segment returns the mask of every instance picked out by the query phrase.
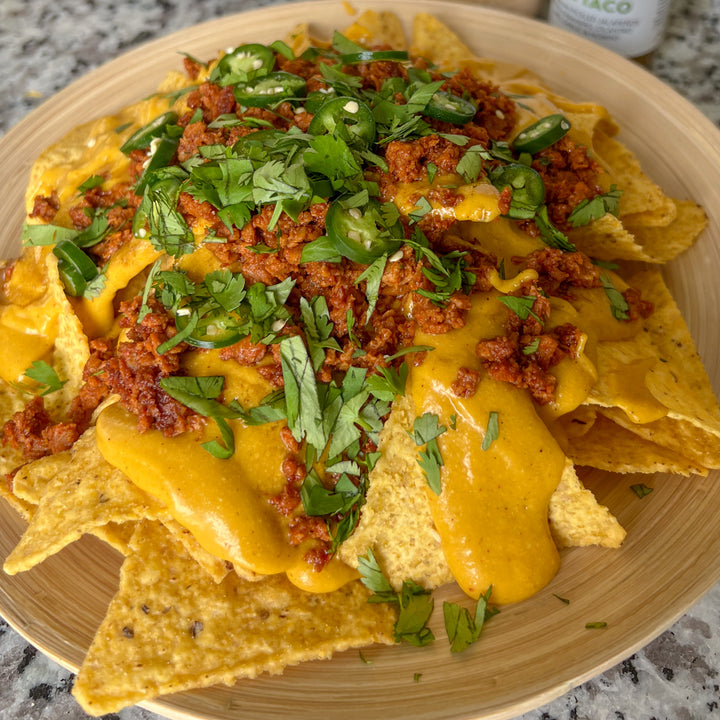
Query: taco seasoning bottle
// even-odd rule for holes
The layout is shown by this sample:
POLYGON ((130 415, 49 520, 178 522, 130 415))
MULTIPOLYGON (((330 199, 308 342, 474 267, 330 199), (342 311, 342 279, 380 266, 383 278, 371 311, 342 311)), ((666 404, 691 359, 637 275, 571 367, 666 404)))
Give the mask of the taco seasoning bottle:
POLYGON ((670 0, 550 0, 548 15, 549 23, 596 42, 626 57, 642 61, 648 60, 651 54, 662 41, 671 4, 670 0))

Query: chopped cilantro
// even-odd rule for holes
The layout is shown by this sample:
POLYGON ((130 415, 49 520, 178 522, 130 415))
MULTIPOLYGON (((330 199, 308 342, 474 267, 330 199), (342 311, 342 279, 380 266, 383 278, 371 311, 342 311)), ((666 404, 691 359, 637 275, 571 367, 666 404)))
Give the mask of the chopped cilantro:
POLYGON ((534 317, 538 322, 542 322, 538 316, 534 313, 532 309, 537 298, 536 296, 518 296, 506 295, 498 297, 498 301, 505 305, 523 321, 527 320, 530 316, 534 317))
POLYGON ((425 474, 428 485, 437 496, 442 492, 440 468, 444 465, 437 442, 437 438, 448 430, 444 425, 440 425, 438 415, 427 412, 414 420, 412 435, 417 446, 425 445, 425 450, 420 451, 418 463, 425 474))
POLYGON ((613 283, 609 275, 604 272, 600 272, 600 279, 610 304, 611 313, 616 320, 629 320, 629 307, 625 298, 617 289, 613 283))
POLYGON ((52 366, 44 361, 39 360, 32 362, 31 366, 24 371, 24 376, 38 383, 40 387, 38 389, 39 395, 44 396, 61 389, 68 380, 61 380, 52 366))
POLYGON ((642 483, 630 485, 630 489, 640 498, 643 498, 650 494, 654 489, 642 483))
POLYGON ((367 554, 358 558, 358 569, 361 575, 361 582, 374 594, 369 598, 369 602, 384 602, 397 603, 399 607, 399 615, 394 627, 394 638, 396 642, 407 642, 418 647, 428 645, 434 641, 434 635, 427 625, 434 607, 434 603, 430 592, 411 580, 404 580, 400 592, 394 590, 380 568, 372 550, 368 550, 367 554))
POLYGON ((452 602, 443 602, 443 614, 451 652, 461 652, 478 640, 486 621, 499 612, 496 608, 490 608, 488 604, 492 591, 491 585, 485 594, 481 595, 476 604, 474 615, 471 615, 468 609, 452 602))
POLYGON ((619 200, 623 192, 617 189, 615 185, 612 185, 610 191, 604 194, 598 195, 591 199, 586 199, 580 202, 573 210, 568 217, 568 221, 575 227, 587 225, 591 222, 602 218, 605 214, 609 213, 617 216, 618 212, 619 200))
POLYGON ((488 423, 482 443, 481 447, 483 451, 487 451, 492 444, 498 437, 499 432, 498 417, 498 412, 492 410, 489 414, 488 423))

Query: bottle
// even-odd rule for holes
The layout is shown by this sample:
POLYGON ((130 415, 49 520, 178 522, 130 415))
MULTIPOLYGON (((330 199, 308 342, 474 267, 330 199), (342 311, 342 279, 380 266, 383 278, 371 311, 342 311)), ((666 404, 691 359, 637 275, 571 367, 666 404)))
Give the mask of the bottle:
POLYGON ((639 59, 647 58, 662 41, 670 8, 670 0, 551 0, 548 13, 549 24, 568 30, 604 46, 628 58, 639 59))

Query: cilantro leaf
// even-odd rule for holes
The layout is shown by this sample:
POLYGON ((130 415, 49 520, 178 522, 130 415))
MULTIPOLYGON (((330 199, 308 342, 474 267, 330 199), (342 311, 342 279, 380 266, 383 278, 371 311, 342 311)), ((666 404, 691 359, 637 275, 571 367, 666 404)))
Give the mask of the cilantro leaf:
POLYGON ((328 439, 323 422, 323 410, 310 356, 301 337, 296 335, 282 339, 280 343, 280 357, 285 389, 285 398, 288 426, 298 443, 304 439, 320 453, 325 448, 328 439))
POLYGON ((33 361, 30 367, 24 371, 24 376, 40 384, 39 392, 40 396, 45 396, 62 388, 68 380, 61 380, 54 369, 46 361, 33 361))
POLYGON ((368 549, 366 556, 360 556, 358 559, 358 569, 361 575, 361 582, 376 596, 382 596, 383 599, 376 599, 375 602, 381 602, 394 601, 396 593, 380 568, 372 550, 368 549))
POLYGON ((649 487, 643 483, 635 484, 630 486, 631 490, 640 498, 642 498, 650 494, 653 490, 653 488, 649 487))
POLYGON ((580 202, 573 210, 568 217, 568 221, 575 227, 584 226, 595 220, 602 218, 605 214, 610 213, 617 216, 619 207, 619 200, 623 191, 616 188, 616 186, 612 184, 610 191, 604 194, 598 195, 591 199, 586 199, 580 202))
POLYGON ((396 642, 405 642, 417 646, 425 646, 434 641, 434 635, 427 625, 433 610, 434 604, 431 593, 423 588, 412 580, 404 580, 400 592, 395 591, 381 570, 371 549, 369 549, 366 556, 358 557, 358 569, 361 575, 361 582, 373 592, 369 602, 390 602, 399 604, 399 615, 394 627, 394 638, 396 642))
POLYGON ((45 246, 58 243, 63 240, 69 240, 74 241, 78 234, 77 230, 49 224, 28 224, 26 221, 23 225, 21 238, 23 246, 45 246))
POLYGON ((617 289, 613 283, 611 278, 606 272, 600 272, 600 279, 606 295, 609 301, 612 315, 617 320, 629 320, 629 307, 625 298, 617 289))
POLYGON ((381 255, 370 264, 356 279, 355 284, 366 281, 365 295, 368 302, 368 308, 366 313, 365 322, 369 324, 371 316, 374 311, 378 300, 380 287, 387 260, 387 255, 381 255))
POLYGON ((438 415, 426 412, 420 417, 415 419, 412 434, 417 446, 425 444, 425 450, 419 452, 419 458, 418 462, 424 473, 429 487, 438 496, 441 492, 441 478, 440 469, 444 463, 437 442, 437 438, 448 430, 444 425, 440 425, 438 415))
POLYGON ((443 612, 446 630, 450 644, 451 652, 461 652, 478 640, 486 621, 499 612, 496 608, 489 608, 488 604, 492 589, 491 585, 485 594, 480 596, 476 605, 474 616, 465 608, 454 603, 445 601, 443 605, 443 612))
POLYGON ((534 219, 537 227, 545 243, 551 247, 560 249, 567 252, 575 252, 578 248, 570 241, 566 235, 552 225, 548 216, 547 206, 543 205, 537 212, 534 219))
POLYGON ((481 447, 482 451, 487 451, 492 444, 497 438, 499 433, 498 420, 498 412, 492 410, 489 414, 488 423, 481 447))
POLYGON ((521 320, 525 321, 531 316, 535 318, 538 322, 542 322, 538 316, 534 313, 532 309, 537 298, 534 296, 520 296, 504 295, 497 298, 499 302, 503 304, 510 310, 516 314, 521 320))

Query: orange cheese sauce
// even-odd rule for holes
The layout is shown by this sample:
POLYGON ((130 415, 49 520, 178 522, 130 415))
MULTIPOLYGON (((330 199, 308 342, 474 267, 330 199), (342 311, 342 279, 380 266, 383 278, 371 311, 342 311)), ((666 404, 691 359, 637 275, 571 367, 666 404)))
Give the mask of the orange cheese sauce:
POLYGON ((437 439, 443 460, 441 494, 427 491, 433 519, 441 538, 443 550, 454 577, 468 595, 477 598, 492 585, 492 599, 499 603, 515 602, 530 596, 544 586, 556 573, 559 563, 558 553, 548 527, 548 503, 562 475, 565 459, 563 452, 535 411, 529 396, 486 376, 482 377, 476 393, 471 398, 457 398, 450 389, 460 366, 481 369, 474 351, 477 340, 500 334, 502 317, 495 294, 477 295, 464 328, 442 336, 420 335, 415 342, 435 346, 422 365, 412 370, 409 383, 418 416, 426 412, 435 413, 448 430, 437 439), (491 411, 498 412, 499 434, 486 451, 481 448, 491 411))

